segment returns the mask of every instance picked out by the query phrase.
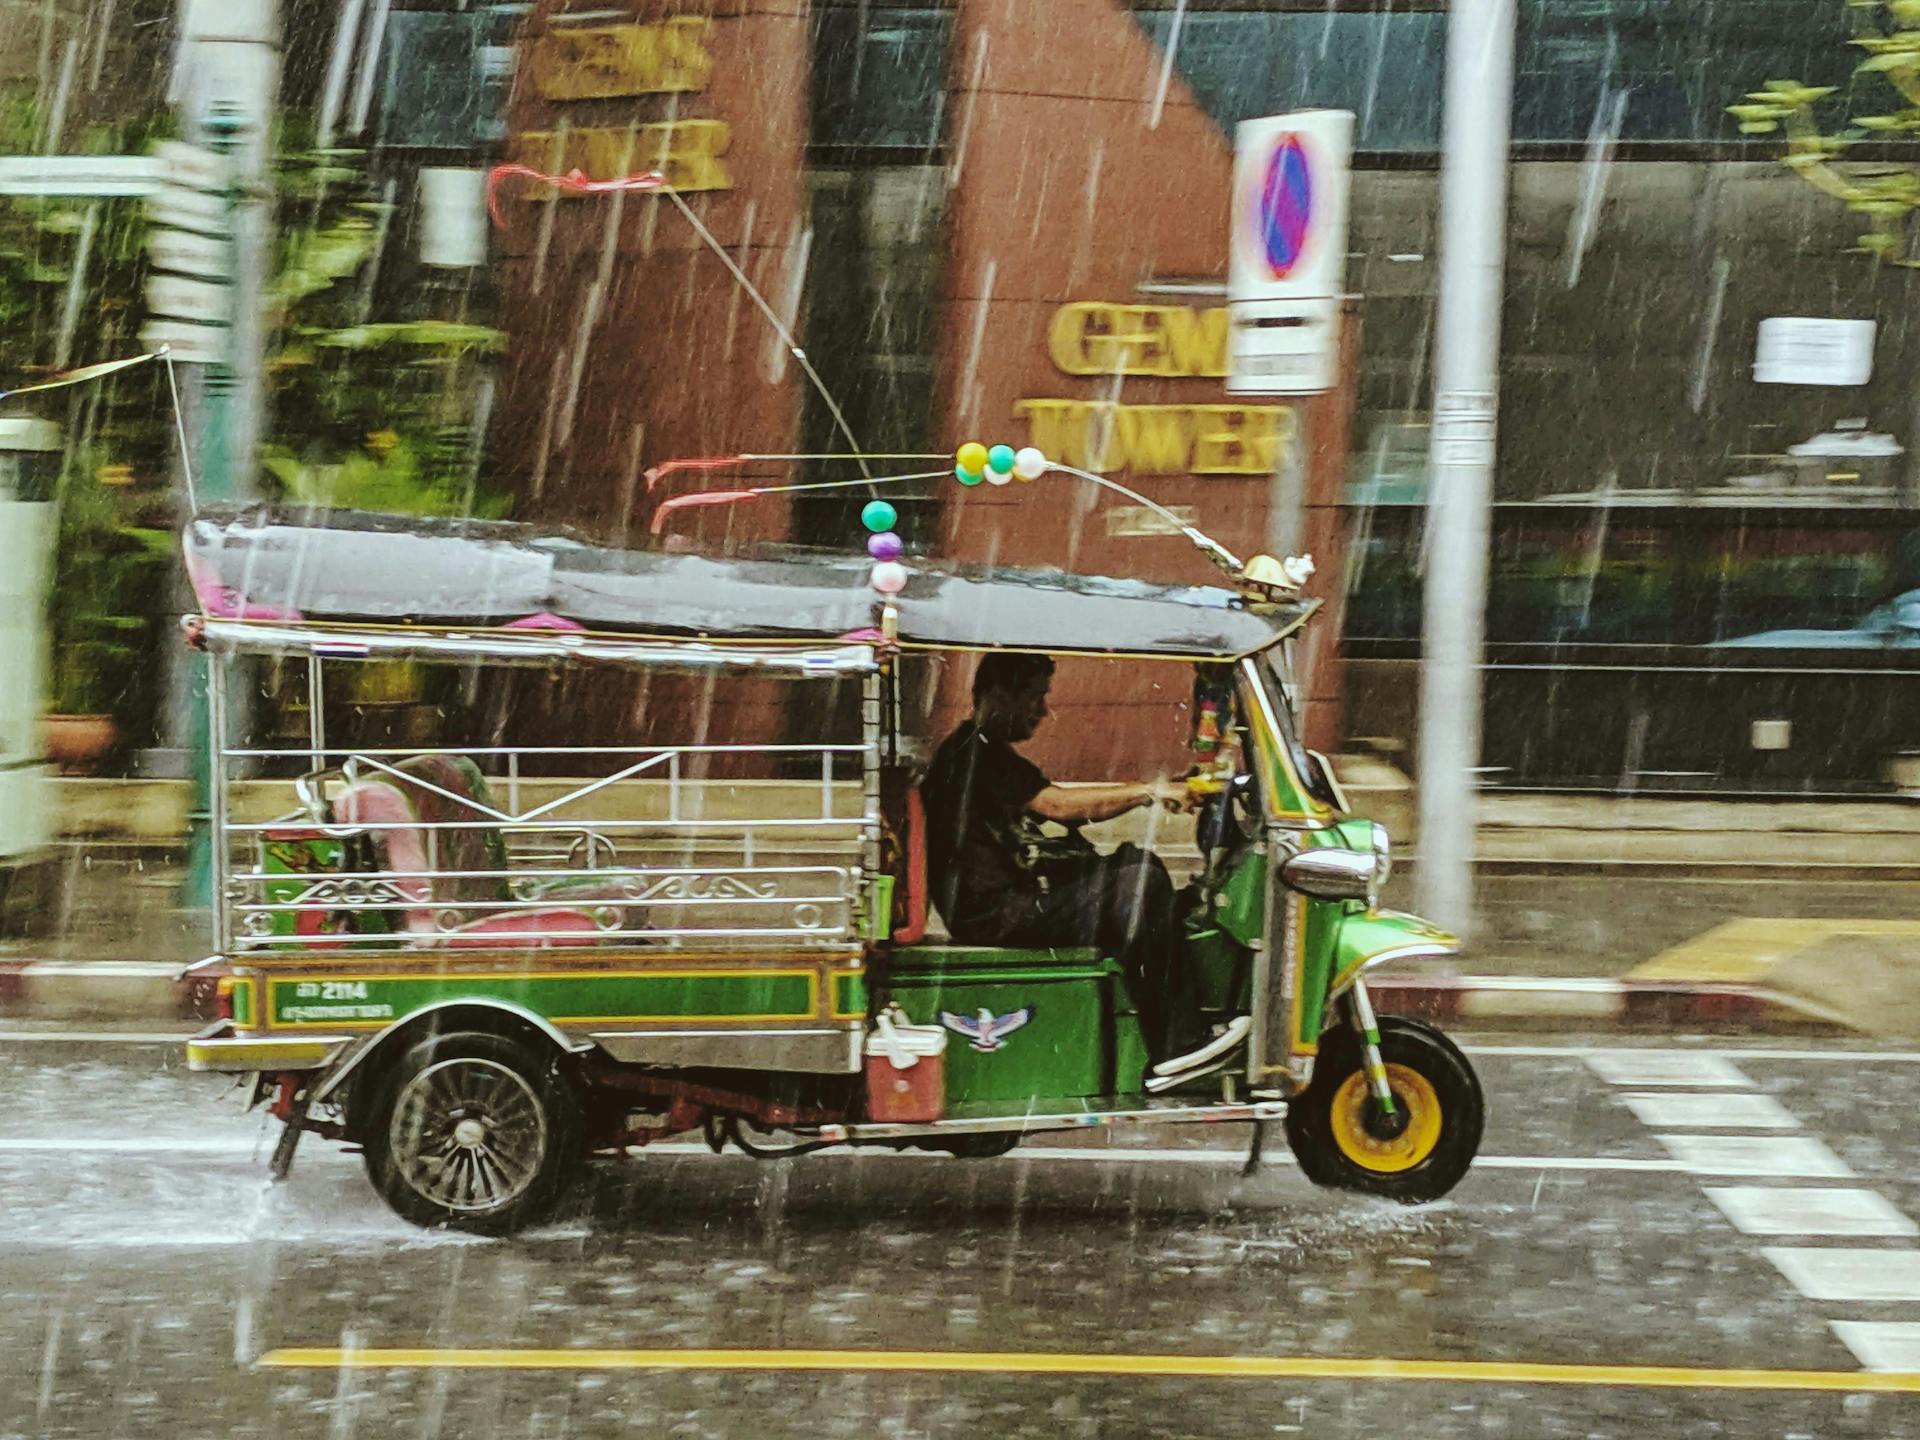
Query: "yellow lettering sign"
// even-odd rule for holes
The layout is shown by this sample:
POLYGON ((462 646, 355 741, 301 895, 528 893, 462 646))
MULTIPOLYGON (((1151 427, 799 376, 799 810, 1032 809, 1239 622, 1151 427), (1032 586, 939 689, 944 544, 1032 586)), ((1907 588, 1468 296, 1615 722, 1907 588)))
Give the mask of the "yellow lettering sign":
MULTIPOLYGON (((592 178, 612 178, 652 170, 662 171, 671 187, 683 192, 732 190, 734 181, 723 158, 731 143, 731 128, 725 121, 699 119, 643 124, 630 127, 521 132, 513 138, 513 160, 539 170, 561 173, 576 169, 592 178)), ((533 198, 551 198, 556 192, 532 192, 533 198)))
POLYGON ((1224 306, 1197 311, 1186 307, 1073 302, 1057 310, 1049 327, 1049 353, 1056 366, 1066 374, 1084 376, 1113 374, 1160 377, 1218 377, 1227 374, 1228 346, 1228 316, 1224 306))
POLYGON ((1295 438, 1296 420, 1292 407, 1223 404, 1141 405, 1061 399, 1029 399, 1016 402, 1013 415, 1028 422, 1030 443, 1065 463, 1096 472, 1132 472, 1144 475, 1271 475, 1295 438))
POLYGON ((565 101, 656 93, 693 92, 706 88, 714 65, 704 43, 708 22, 705 17, 682 17, 658 23, 556 28, 539 37, 531 47, 530 66, 536 91, 546 99, 565 101))

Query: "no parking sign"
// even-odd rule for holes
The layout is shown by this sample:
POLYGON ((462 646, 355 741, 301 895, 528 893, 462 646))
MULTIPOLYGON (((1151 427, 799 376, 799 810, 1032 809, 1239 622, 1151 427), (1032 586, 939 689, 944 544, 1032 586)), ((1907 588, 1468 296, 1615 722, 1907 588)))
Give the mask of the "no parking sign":
POLYGON ((1329 390, 1337 381, 1339 306, 1344 277, 1353 117, 1348 111, 1314 110, 1241 122, 1237 131, 1229 286, 1231 329, 1228 391, 1251 394, 1303 394, 1329 390))

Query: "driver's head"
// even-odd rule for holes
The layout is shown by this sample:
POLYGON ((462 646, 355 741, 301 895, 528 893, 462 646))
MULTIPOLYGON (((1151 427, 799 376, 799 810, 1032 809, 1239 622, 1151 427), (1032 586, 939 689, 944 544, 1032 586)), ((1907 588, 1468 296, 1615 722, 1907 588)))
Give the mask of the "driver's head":
POLYGON ((1007 743, 1018 743, 1030 738, 1048 714, 1047 697, 1055 667, 1053 661, 1045 655, 993 652, 982 658, 974 676, 973 691, 976 724, 992 738, 1007 743))

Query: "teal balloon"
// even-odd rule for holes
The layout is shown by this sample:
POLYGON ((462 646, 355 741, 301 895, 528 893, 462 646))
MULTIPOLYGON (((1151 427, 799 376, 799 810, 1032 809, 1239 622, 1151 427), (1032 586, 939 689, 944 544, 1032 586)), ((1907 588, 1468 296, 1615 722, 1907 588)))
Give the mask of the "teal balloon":
POLYGON ((861 520, 866 529, 874 533, 892 530, 897 523, 898 517, 895 507, 886 501, 876 499, 867 503, 861 513, 861 520))
POLYGON ((996 445, 989 450, 988 461, 989 468, 998 474, 1006 474, 1012 471, 1015 463, 1015 452, 1012 447, 1005 445, 996 445))
POLYGON ((955 478, 964 486, 971 487, 980 485, 985 478, 983 473, 970 471, 961 466, 955 466, 955 478))

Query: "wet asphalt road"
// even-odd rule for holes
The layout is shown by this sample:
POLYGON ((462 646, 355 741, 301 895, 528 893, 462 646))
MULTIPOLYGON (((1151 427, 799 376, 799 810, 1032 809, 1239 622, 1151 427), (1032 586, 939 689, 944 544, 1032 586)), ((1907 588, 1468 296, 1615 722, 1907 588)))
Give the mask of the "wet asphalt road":
POLYGON ((1001 1161, 825 1155, 771 1164, 676 1151, 606 1170, 576 1212, 513 1242, 414 1231, 384 1211, 353 1157, 310 1139, 286 1186, 263 1179, 268 1134, 221 1079, 182 1074, 168 1049, 0 1042, 0 1436, 1156 1436, 1721 1436, 1920 1436, 1920 1396, 1469 1380, 733 1370, 274 1368, 274 1352, 292 1348, 706 1349, 1368 1358, 1861 1371, 1829 1322, 1892 1326, 1920 1322, 1920 1285, 1910 1299, 1834 1300, 1762 1252, 1874 1248, 1871 1284, 1900 1291, 1920 1240, 1902 1233, 1832 1238, 1807 1233, 1861 1222, 1795 1219, 1793 1236, 1741 1234, 1707 1190, 1844 1192, 1885 1231, 1920 1213, 1912 1120, 1920 1105, 1920 1056, 1845 1060, 1735 1052, 1731 1070, 1698 1068, 1726 1045, 1663 1045, 1687 1070, 1650 1078, 1603 1074, 1582 1052, 1536 1041, 1473 1051, 1494 1108, 1483 1153, 1493 1158, 1444 1203, 1412 1210, 1315 1191, 1285 1162, 1242 1179, 1245 1129, 1141 1132, 1116 1151, 1043 1136, 1001 1161), (1695 1153, 1713 1135, 1749 1138, 1738 1155, 1695 1153), (1739 1096, 1700 1114, 1686 1095, 1739 1096))

